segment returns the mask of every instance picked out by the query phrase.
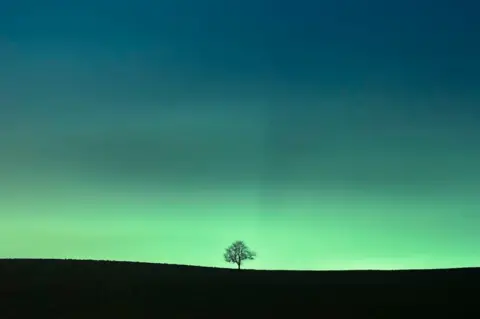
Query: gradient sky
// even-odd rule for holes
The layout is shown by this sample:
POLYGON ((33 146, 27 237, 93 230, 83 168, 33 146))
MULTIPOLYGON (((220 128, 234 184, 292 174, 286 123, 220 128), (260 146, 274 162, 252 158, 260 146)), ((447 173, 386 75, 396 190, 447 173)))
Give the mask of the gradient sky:
POLYGON ((271 269, 433 268, 480 265, 480 50, 478 13, 480 6, 473 1, 436 0, 366 1, 350 0, 244 1, 196 0, 91 0, 49 1, 18 0, 0 2, 0 258, 74 258, 128 260, 226 267, 222 250, 235 240, 242 239, 258 253, 258 260, 247 263, 246 268, 271 269))

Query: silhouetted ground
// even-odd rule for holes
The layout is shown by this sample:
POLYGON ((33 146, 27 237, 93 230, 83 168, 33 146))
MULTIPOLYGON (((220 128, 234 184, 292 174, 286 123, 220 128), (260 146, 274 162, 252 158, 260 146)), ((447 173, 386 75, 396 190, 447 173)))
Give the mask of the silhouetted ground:
POLYGON ((477 308, 480 279, 480 269, 474 268, 439 270, 385 271, 279 271, 237 270, 158 264, 100 261, 10 259, 0 261, 0 318, 165 318, 359 318, 434 318, 440 316, 447 318, 480 318, 477 308))

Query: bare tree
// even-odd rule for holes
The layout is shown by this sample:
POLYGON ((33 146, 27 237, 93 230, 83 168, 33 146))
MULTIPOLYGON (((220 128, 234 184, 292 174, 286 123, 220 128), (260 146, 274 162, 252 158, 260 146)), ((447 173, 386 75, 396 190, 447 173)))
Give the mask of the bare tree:
POLYGON ((237 265, 240 271, 242 265, 245 260, 254 260, 256 256, 256 253, 250 250, 243 241, 236 241, 229 246, 226 250, 224 254, 225 261, 229 263, 233 263, 237 265))

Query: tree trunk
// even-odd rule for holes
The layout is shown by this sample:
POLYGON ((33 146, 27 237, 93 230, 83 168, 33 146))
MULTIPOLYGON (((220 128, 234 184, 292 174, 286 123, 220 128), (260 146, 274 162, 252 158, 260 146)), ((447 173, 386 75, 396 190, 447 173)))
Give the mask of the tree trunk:
POLYGON ((238 266, 238 270, 240 270, 241 264, 239 263, 236 265, 238 266))

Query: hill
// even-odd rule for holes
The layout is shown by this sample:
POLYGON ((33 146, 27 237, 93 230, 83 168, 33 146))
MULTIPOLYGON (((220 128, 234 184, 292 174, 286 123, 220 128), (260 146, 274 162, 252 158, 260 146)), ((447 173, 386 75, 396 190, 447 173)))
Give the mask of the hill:
POLYGON ((6 259, 0 261, 0 272, 1 318, 19 318, 44 315, 49 318, 146 318, 164 316, 168 318, 238 318, 268 318, 287 317, 302 318, 306 315, 317 318, 356 318, 363 316, 370 318, 398 318, 411 317, 423 308, 430 317, 434 313, 455 312, 454 317, 463 318, 462 312, 474 310, 476 290, 480 281, 480 268, 430 270, 374 271, 288 271, 242 270, 161 264, 127 262, 77 260, 64 260, 6 259))

